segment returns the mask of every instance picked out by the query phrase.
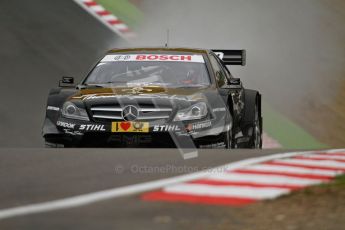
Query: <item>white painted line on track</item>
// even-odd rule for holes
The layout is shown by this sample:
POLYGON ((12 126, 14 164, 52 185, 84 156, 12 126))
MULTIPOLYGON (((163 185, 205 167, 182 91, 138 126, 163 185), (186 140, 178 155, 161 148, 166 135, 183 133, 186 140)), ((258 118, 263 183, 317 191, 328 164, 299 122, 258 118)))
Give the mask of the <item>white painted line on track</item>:
POLYGON ((276 160, 273 162, 282 163, 286 163, 298 165, 304 166, 302 165, 311 166, 321 166, 335 168, 344 168, 345 170, 345 163, 343 163, 335 161, 330 160, 318 161, 306 159, 286 159, 282 160, 276 160))
POLYGON ((191 195, 197 196, 222 197, 227 197, 249 199, 272 199, 285 194, 287 194, 291 191, 289 189, 279 188, 259 188, 240 186, 216 186, 200 184, 179 184, 177 185, 173 185, 163 189, 164 192, 191 195))
POLYGON ((307 155, 303 157, 307 158, 316 159, 322 158, 320 159, 336 160, 345 160, 345 155, 343 156, 328 156, 325 154, 321 155, 323 154, 317 154, 315 155, 307 155))
POLYGON ((233 182, 256 183, 262 184, 277 185, 301 186, 305 186, 309 185, 318 184, 323 182, 322 180, 312 179, 308 179, 276 175, 264 175, 256 174, 234 173, 224 173, 222 174, 214 174, 206 178, 206 179, 218 181, 233 182))
POLYGON ((323 151, 318 151, 318 153, 322 152, 323 153, 334 153, 341 154, 345 156, 345 149, 329 149, 331 150, 323 151))
MULTIPOLYGON (((312 153, 314 151, 310 151, 306 152, 300 152, 282 153, 266 156, 247 159, 217 167, 213 169, 180 176, 143 183, 136 184, 123 187, 100 191, 71 197, 67 198, 50 201, 5 209, 0 210, 0 219, 4 219, 18 216, 22 216, 32 214, 46 212, 79 207, 106 200, 140 193, 158 189, 171 185, 208 177, 208 176, 222 172, 239 169, 247 166, 277 159, 286 158, 304 154, 312 153)), ((337 151, 343 151, 342 149, 337 151)))
POLYGON ((248 170, 253 170, 265 172, 287 173, 292 173, 304 175, 305 174, 313 175, 326 176, 336 176, 341 174, 340 172, 336 170, 332 171, 333 170, 327 170, 311 169, 298 167, 288 166, 279 166, 273 165, 257 164, 259 165, 254 165, 243 168, 243 169, 248 170))

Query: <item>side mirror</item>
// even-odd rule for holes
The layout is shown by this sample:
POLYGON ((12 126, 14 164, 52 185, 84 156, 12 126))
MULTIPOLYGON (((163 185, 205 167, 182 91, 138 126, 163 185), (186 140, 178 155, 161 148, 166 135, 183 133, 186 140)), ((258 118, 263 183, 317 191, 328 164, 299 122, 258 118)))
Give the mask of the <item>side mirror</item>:
POLYGON ((231 89, 238 89, 242 88, 242 83, 240 79, 241 78, 232 78, 228 81, 230 82, 228 83, 231 89))
POLYGON ((74 87, 74 78, 72 77, 63 76, 62 78, 63 79, 59 81, 59 87, 74 87))

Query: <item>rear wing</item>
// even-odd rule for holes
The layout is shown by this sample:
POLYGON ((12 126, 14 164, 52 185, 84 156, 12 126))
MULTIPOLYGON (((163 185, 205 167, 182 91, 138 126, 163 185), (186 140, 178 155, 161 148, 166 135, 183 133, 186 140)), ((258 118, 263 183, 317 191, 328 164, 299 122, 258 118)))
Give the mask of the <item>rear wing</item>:
POLYGON ((246 64, 246 50, 212 50, 223 62, 226 65, 240 65, 245 66, 246 64))

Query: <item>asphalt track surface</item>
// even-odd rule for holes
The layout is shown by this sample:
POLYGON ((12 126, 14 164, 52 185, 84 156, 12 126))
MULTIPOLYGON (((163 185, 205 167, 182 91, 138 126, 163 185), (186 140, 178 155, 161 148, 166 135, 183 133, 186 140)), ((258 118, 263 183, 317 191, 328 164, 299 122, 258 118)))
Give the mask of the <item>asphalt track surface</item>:
MULTIPOLYGON (((192 173, 204 169, 238 161, 244 159, 268 155, 278 152, 273 150, 264 152, 257 150, 229 150, 199 151, 199 157, 187 161, 182 158, 178 150, 169 149, 146 150, 142 149, 119 149, 115 150, 109 149, 69 149, 65 150, 53 149, 1 149, 0 153, 1 157, 0 168, 0 210, 4 209, 36 203, 44 202, 114 188, 171 177, 188 173, 192 173), (155 167, 160 169, 151 171, 155 167)), ((129 229, 173 229, 177 227, 197 229, 193 222, 198 219, 205 218, 209 221, 218 221, 223 217, 221 213, 230 208, 207 206, 201 209, 199 205, 188 205, 141 201, 137 195, 112 199, 77 208, 28 215, 0 220, 0 229, 129 229), (164 215, 173 216, 177 219, 182 220, 188 219, 187 223, 177 223, 161 224, 159 220, 164 215)))
POLYGON ((118 37, 111 31, 85 12, 82 8, 70 0, 36 0, 28 1, 13 0, 0 2, 0 77, 0 100, 1 104, 0 111, 0 128, 1 132, 0 147, 43 147, 41 132, 45 111, 47 95, 50 89, 57 86, 59 81, 63 75, 74 76, 77 82, 81 80, 95 61, 111 48, 115 47, 118 37))

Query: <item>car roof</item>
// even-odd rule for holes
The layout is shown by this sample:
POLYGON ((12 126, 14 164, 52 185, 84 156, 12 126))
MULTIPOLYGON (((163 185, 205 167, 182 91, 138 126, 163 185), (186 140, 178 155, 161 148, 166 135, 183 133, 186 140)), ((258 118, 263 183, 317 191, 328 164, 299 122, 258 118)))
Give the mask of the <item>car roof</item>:
POLYGON ((140 48, 119 48, 108 51, 108 54, 113 53, 140 53, 149 52, 162 53, 166 52, 179 53, 190 53, 203 54, 207 54, 208 52, 208 50, 207 49, 189 48, 181 48, 161 47, 142 47, 140 48))

